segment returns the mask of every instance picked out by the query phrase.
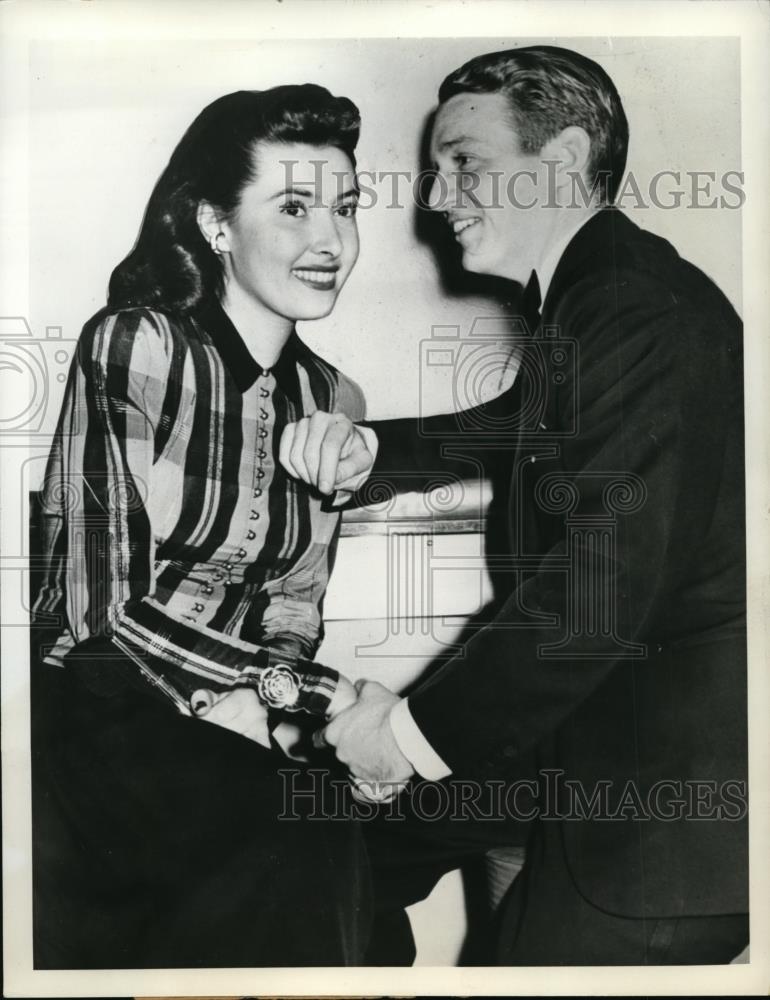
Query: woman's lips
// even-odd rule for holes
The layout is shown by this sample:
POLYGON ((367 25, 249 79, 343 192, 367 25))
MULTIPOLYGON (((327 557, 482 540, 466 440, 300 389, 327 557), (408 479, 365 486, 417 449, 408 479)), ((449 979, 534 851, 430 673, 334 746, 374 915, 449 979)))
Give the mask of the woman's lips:
POLYGON ((329 291, 334 289, 336 284, 336 270, 302 269, 296 269, 291 272, 296 278, 312 289, 322 291, 329 291))

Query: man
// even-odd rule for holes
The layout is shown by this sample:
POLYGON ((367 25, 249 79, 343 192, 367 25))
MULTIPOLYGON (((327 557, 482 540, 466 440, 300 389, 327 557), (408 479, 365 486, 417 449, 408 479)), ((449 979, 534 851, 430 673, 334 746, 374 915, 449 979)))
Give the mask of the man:
POLYGON ((503 965, 728 963, 747 943, 745 544, 741 324, 716 285, 663 240, 638 228, 611 205, 625 168, 628 130, 620 99, 608 75, 594 62, 566 49, 538 46, 480 56, 450 75, 441 86, 430 146, 437 173, 430 206, 447 216, 468 270, 520 282, 541 306, 513 390, 463 421, 463 414, 354 427, 339 416, 320 414, 286 431, 281 454, 287 469, 326 492, 355 485, 372 469, 383 475, 415 468, 441 470, 441 442, 499 428, 501 413, 510 413, 510 484, 511 591, 491 623, 405 700, 370 682, 361 687, 359 701, 327 726, 325 739, 359 779, 404 782, 416 775, 427 779, 517 777, 531 754, 537 759, 539 805, 522 874, 514 883, 503 913, 499 959, 503 965))

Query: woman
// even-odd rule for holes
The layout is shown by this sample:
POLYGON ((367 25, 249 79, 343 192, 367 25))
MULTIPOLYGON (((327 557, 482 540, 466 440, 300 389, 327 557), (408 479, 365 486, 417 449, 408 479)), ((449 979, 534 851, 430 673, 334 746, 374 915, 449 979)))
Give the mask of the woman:
POLYGON ((363 416, 361 391, 297 339, 294 323, 328 315, 357 258, 355 155, 360 120, 354 104, 309 84, 231 94, 207 106, 182 138, 152 194, 136 246, 112 274, 107 308, 83 328, 41 497, 47 571, 35 609, 38 625, 46 625, 40 662, 33 671, 33 728, 35 860, 35 965, 39 968, 336 965, 359 963, 367 922, 369 882, 353 822, 297 823, 302 807, 320 816, 322 787, 288 804, 279 770, 289 764, 270 733, 283 721, 305 717, 315 729, 356 697, 348 680, 311 660, 321 638, 321 607, 337 540, 339 515, 316 493, 285 475, 277 459, 281 430, 289 422, 320 408, 363 416))

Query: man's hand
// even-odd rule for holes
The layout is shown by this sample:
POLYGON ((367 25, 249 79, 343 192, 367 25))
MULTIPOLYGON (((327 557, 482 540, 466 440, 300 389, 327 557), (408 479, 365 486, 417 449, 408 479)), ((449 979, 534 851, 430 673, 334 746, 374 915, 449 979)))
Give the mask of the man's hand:
POLYGON ((190 700, 193 713, 196 717, 221 726, 256 742, 265 747, 270 747, 267 709, 260 701, 256 691, 248 688, 236 688, 231 691, 216 693, 207 689, 201 689, 194 692, 190 700))
POLYGON ((401 699, 377 682, 359 681, 356 685, 359 700, 334 718, 323 732, 322 738, 325 743, 335 748, 337 758, 348 767, 353 777, 368 782, 405 783, 415 771, 401 752, 392 733, 389 718, 392 707, 401 699))
POLYGON ((377 450, 377 437, 370 428, 361 428, 352 423, 344 414, 318 411, 311 416, 287 425, 282 434, 279 455, 281 463, 289 474, 317 488, 324 494, 330 494, 336 490, 351 492, 361 487, 371 470, 377 450))

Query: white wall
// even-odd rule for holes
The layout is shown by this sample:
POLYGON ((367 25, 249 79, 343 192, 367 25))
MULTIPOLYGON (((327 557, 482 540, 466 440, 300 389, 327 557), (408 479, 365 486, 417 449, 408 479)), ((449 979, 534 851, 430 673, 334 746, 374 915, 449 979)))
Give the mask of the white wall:
MULTIPOLYGON (((85 319, 103 305, 109 273, 133 243, 149 192, 178 137, 197 112, 214 97, 238 88, 260 88, 288 82, 318 82, 355 100, 364 115, 358 162, 361 170, 417 170, 421 129, 443 76, 476 53, 537 41, 568 45, 602 62, 617 83, 631 124, 630 168, 643 185, 660 170, 740 171, 739 65, 736 39, 507 39, 379 40, 119 44, 39 43, 32 47, 30 65, 29 320, 37 336, 48 326, 61 326, 65 337, 75 337, 85 319)), ((419 344, 435 324, 453 324, 466 331, 476 315, 500 316, 506 309, 496 300, 445 293, 432 252, 415 238, 415 210, 387 208, 389 185, 378 185, 379 204, 360 214, 362 249, 359 263, 331 318, 301 328, 309 343, 359 381, 369 398, 370 416, 416 413, 420 398, 419 344)), ((679 210, 628 210, 642 225, 670 238, 684 254, 713 276, 739 308, 741 298, 740 211, 686 209, 687 198, 679 210)), ((450 372, 424 372, 424 412, 452 408, 450 372)), ((14 315, 14 302, 3 302, 3 315, 14 315)))

